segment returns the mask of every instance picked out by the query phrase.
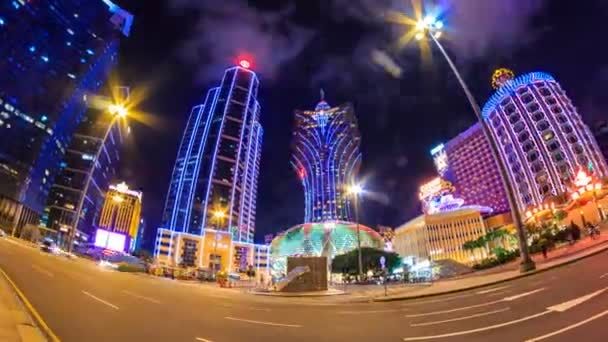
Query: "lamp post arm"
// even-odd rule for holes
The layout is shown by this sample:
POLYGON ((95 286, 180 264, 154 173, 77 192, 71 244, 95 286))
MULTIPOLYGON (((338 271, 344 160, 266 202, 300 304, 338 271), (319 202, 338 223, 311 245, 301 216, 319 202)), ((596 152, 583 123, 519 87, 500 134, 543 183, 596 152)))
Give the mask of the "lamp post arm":
POLYGON ((480 108, 476 101, 455 65, 443 47, 430 30, 427 30, 429 36, 441 52, 459 82, 480 124, 488 142, 494 159, 496 161, 507 196, 513 221, 518 237, 519 247, 521 258, 520 270, 523 272, 534 270, 535 266, 529 254, 526 235, 522 222, 521 215, 519 211, 512 186, 508 178, 505 164, 499 154, 496 142, 490 131, 488 126, 482 115, 480 108))
POLYGON ((103 137, 94 157, 93 162, 88 173, 87 173, 84 186, 82 190, 78 205, 75 216, 73 220, 72 226, 69 232, 68 239, 68 252, 72 252, 73 248, 73 244, 80 217, 81 216, 83 207, 93 174, 94 172, 100 156, 103 150, 109 136, 114 126, 118 121, 119 116, 114 115, 111 120, 107 127, 103 137))

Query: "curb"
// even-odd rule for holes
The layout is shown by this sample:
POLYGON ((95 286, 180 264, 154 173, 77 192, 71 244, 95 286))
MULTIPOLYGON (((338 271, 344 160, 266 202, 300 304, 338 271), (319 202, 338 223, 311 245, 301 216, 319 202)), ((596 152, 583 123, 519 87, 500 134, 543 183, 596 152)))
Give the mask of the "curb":
POLYGON ((292 294, 288 293, 283 293, 279 294, 276 292, 262 292, 252 291, 248 293, 253 295, 260 296, 286 298, 309 298, 328 297, 343 296, 348 294, 345 292, 335 293, 313 294, 309 294, 303 295, 295 293, 292 294))
POLYGON ((602 246, 602 248, 592 252, 570 260, 541 269, 539 269, 525 273, 521 273, 513 277, 508 278, 486 283, 463 288, 434 293, 399 297, 375 297, 371 299, 374 302, 379 302, 402 301, 418 299, 444 295, 458 293, 504 283, 538 274, 554 269, 572 264, 592 256, 599 254, 608 250, 608 245, 605 245, 608 241, 607 239, 596 246, 602 246))
MULTIPOLYGON (((0 267, 0 273, 7 281, 10 286, 17 295, 23 305, 34 322, 36 326, 49 341, 56 342, 60 342, 60 340, 53 332, 32 305, 22 292, 16 285, 4 270, 0 267)), ((25 333, 31 336, 31 331, 26 331, 22 329, 17 329, 20 335, 25 333)), ((25 341, 29 339, 24 338, 25 341)))

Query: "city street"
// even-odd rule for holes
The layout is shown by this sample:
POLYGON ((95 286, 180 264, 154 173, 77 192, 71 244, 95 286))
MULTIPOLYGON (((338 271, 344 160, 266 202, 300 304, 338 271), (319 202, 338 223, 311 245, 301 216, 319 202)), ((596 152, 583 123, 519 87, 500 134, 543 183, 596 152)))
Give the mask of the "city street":
POLYGON ((605 326, 608 322, 608 251, 573 264, 514 281, 456 294, 414 300, 383 303, 338 303, 335 298, 318 298, 302 299, 255 296, 240 292, 152 277, 110 271, 84 260, 72 260, 43 253, 31 247, 0 238, 0 266, 20 288, 53 331, 63 341, 351 341, 445 340, 474 341, 570 341, 576 338, 586 341, 605 341, 605 326))

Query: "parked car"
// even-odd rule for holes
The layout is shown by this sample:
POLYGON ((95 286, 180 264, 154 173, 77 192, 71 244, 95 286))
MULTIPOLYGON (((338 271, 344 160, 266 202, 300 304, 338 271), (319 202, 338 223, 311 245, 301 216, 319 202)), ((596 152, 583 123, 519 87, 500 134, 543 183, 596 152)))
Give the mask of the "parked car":
POLYGON ((41 249, 42 251, 47 253, 56 254, 59 252, 59 248, 57 246, 53 241, 45 239, 42 243, 41 245, 41 249))
POLYGON ((0 237, 6 237, 7 235, 7 234, 4 230, 0 229, 0 237))

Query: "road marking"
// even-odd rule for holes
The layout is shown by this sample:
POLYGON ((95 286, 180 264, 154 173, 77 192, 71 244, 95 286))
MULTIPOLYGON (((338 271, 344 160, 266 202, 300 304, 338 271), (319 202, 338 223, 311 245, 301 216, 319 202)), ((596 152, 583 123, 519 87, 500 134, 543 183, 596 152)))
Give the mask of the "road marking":
POLYGON ((605 287, 605 288, 575 299, 552 306, 547 308, 549 310, 559 312, 563 312, 588 300, 602 293, 608 289, 608 287, 605 287))
POLYGON ((546 288, 541 288, 535 290, 497 300, 487 302, 468 306, 452 309, 443 310, 432 312, 417 314, 406 315, 406 317, 411 318, 416 317, 420 317, 450 313, 466 310, 474 308, 482 307, 491 305, 505 301, 512 301, 544 290, 546 288))
POLYGON ((84 294, 106 305, 116 310, 120 309, 119 308, 119 307, 104 300, 97 297, 86 291, 82 291, 84 294))
POLYGON ((608 273, 606 273, 602 275, 601 274, 600 279, 606 278, 604 277, 608 277, 608 273))
POLYGON ((505 289, 511 286, 509 285, 505 286, 503 286, 490 289, 476 292, 478 294, 484 294, 493 292, 505 289))
POLYGON ((403 338, 404 342, 405 341, 428 340, 449 337, 465 335, 474 333, 479 332, 491 330, 519 323, 525 321, 533 319, 553 312, 554 311, 547 310, 542 312, 511 321, 506 322, 498 324, 470 330, 460 331, 438 335, 421 336, 415 337, 403 338))
POLYGON ((123 290, 122 292, 130 296, 144 300, 157 304, 162 304, 161 302, 155 299, 137 294, 129 291, 123 290))
POLYGON ((54 274, 47 270, 45 270, 40 267, 36 265, 31 265, 32 268, 37 271, 49 277, 54 277, 54 274))
POLYGON ((454 296, 446 298, 429 300, 423 301, 416 301, 408 303, 404 303, 403 305, 416 304, 427 304, 441 302, 449 301, 457 299, 471 297, 475 295, 476 294, 466 294, 462 295, 454 296))
POLYGON ((436 315, 461 311, 470 309, 475 308, 492 305, 498 303, 503 302, 503 298, 499 300, 498 300, 477 304, 463 307, 452 309, 437 311, 419 314, 415 314, 407 315, 405 316, 409 318, 418 317, 422 317, 427 316, 436 315))
POLYGON ((43 332, 47 335, 52 342, 59 342, 59 339, 50 328, 47 324, 42 318, 38 312, 23 293, 17 286, 10 277, 6 274, 2 268, 0 268, 0 272, 8 282, 17 295, 20 299, 23 304, 27 307, 27 309, 32 315, 34 319, 43 332))
POLYGON ((369 310, 349 311, 339 311, 338 314, 374 314, 381 313, 400 312, 407 311, 407 309, 389 309, 385 310, 369 310))
POLYGON ((533 342, 542 340, 562 333, 567 331, 578 327, 594 320, 602 317, 606 315, 608 315, 608 310, 607 310, 588 318, 584 320, 556 331, 549 333, 545 335, 533 338, 526 341, 527 342, 533 342))
POLYGON ((485 316, 502 312, 506 311, 510 309, 511 308, 507 307, 506 308, 480 313, 468 316, 460 317, 452 319, 443 320, 439 321, 411 324, 409 325, 413 327, 424 326, 433 325, 451 322, 465 320, 473 318, 485 316))
POLYGON ((196 341, 209 342, 213 342, 210 340, 199 337, 196 337, 195 339, 196 341))
POLYGON ((531 291, 516 295, 508 297, 503 298, 504 301, 511 301, 527 296, 543 291, 546 288, 540 288, 531 291))
POLYGON ((291 324, 285 324, 281 323, 269 322, 260 321, 244 319, 227 316, 225 319, 236 321, 239 321, 249 323, 265 325, 272 326, 286 327, 295 328, 299 328, 303 327, 301 325, 291 324))

